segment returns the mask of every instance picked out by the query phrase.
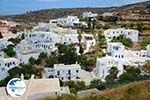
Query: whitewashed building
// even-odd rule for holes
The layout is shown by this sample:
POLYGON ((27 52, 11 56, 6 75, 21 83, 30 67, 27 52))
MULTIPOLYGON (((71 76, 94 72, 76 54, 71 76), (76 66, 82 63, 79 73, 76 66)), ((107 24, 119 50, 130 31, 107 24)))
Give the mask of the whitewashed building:
POLYGON ((14 58, 3 58, 1 59, 0 60, 0 68, 4 68, 9 70, 10 69, 14 67, 18 66, 19 62, 18 59, 14 58))
POLYGON ((103 15, 103 17, 110 16, 114 16, 114 13, 110 12, 104 12, 106 13, 103 13, 102 17, 103 15))
POLYGON ((60 18, 52 20, 50 20, 50 23, 55 23, 59 25, 66 26, 73 26, 80 23, 79 18, 76 16, 69 16, 65 18, 60 18))
POLYGON ((125 67, 131 66, 140 67, 138 66, 142 66, 147 62, 145 61, 150 60, 150 57, 147 57, 147 51, 145 50, 136 51, 130 50, 126 50, 122 44, 120 43, 108 43, 107 45, 107 49, 108 55, 105 55, 107 56, 101 58, 97 58, 96 65, 96 75, 99 77, 105 78, 109 73, 109 71, 113 66, 114 68, 114 66, 118 68, 119 72, 118 76, 127 68, 125 67))
MULTIPOLYGON (((82 53, 86 53, 89 52, 92 47, 96 45, 96 41, 93 35, 89 34, 81 34, 82 38, 81 37, 81 42, 84 46, 84 52, 82 53)), ((66 34, 62 36, 61 41, 62 44, 79 44, 79 42, 78 38, 79 34, 66 34)), ((77 48, 78 50, 78 47, 77 48)))
POLYGON ((56 77, 62 80, 62 81, 66 81, 79 79, 79 75, 81 70, 81 66, 78 64, 65 65, 63 64, 54 64, 54 67, 52 68, 45 68, 44 70, 47 76, 48 77, 52 78, 56 77))
POLYGON ((91 12, 83 12, 83 18, 96 18, 97 16, 98 15, 91 12))
POLYGON ((96 76, 98 77, 105 78, 108 74, 109 76, 109 70, 113 67, 117 67, 119 71, 119 72, 118 76, 119 75, 123 73, 123 65, 116 60, 112 57, 111 56, 107 56, 102 58, 97 58, 96 65, 96 76))
POLYGON ((84 52, 82 53, 86 53, 90 51, 92 47, 96 45, 96 41, 93 35, 89 34, 82 34, 82 39, 84 46, 84 52))
POLYGON ((0 80, 2 80, 6 78, 9 74, 8 75, 8 70, 12 69, 13 68, 18 66, 19 64, 19 63, 18 59, 14 58, 0 58, 0 80))
POLYGON ((126 37, 131 39, 133 42, 138 42, 138 37, 139 31, 137 30, 129 29, 120 28, 116 29, 108 29, 104 31, 105 39, 106 37, 107 42, 110 42, 115 36, 116 38, 121 35, 127 36, 126 37))
POLYGON ((78 44, 79 42, 78 38, 78 34, 64 34, 61 39, 61 43, 64 44, 78 44))
POLYGON ((24 63, 25 64, 29 63, 29 59, 32 57, 36 59, 38 59, 39 56, 42 51, 43 50, 34 47, 25 40, 22 40, 16 47, 15 52, 16 50, 17 59, 21 62, 19 63, 24 63))
POLYGON ((49 54, 54 51, 58 49, 55 47, 55 44, 60 43, 61 37, 61 36, 53 32, 43 32, 37 31, 39 32, 33 32, 25 33, 25 40, 31 44, 32 44, 32 46, 38 49, 42 49, 43 51, 48 53, 49 54))
POLYGON ((125 47, 122 43, 118 42, 110 42, 112 43, 107 43, 107 54, 108 52, 111 56, 112 54, 112 53, 125 50, 125 47))

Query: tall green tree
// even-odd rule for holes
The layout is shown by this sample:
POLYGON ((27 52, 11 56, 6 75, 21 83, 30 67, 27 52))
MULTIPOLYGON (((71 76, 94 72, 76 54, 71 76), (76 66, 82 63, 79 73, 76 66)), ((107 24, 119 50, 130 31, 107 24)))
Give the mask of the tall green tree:
POLYGON ((106 80, 108 81, 112 81, 116 79, 117 79, 117 77, 119 70, 118 71, 117 67, 113 67, 109 70, 109 74, 110 75, 106 76, 106 80))
POLYGON ((140 45, 143 47, 145 47, 150 44, 150 36, 142 38, 141 42, 140 40, 140 45))
POLYGON ((78 56, 76 52, 76 50, 73 45, 68 45, 60 44, 58 47, 58 62, 61 63, 68 64, 72 64, 76 63, 77 59, 77 55, 78 56))
POLYGON ((30 58, 29 59, 29 63, 32 65, 36 64, 36 59, 32 57, 30 58))
POLYGON ((16 51, 15 53, 14 49, 12 45, 8 45, 6 49, 4 51, 7 55, 7 56, 11 57, 15 57, 16 55, 16 51))

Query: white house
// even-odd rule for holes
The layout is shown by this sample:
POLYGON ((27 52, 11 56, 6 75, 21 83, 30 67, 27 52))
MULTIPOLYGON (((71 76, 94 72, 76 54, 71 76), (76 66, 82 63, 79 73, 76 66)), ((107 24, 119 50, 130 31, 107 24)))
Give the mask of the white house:
POLYGON ((0 61, 0 68, 10 69, 14 67, 18 66, 19 62, 18 59, 14 58, 1 58, 0 61))
POLYGON ((93 35, 89 34, 82 34, 82 39, 84 46, 84 52, 82 53, 86 53, 90 51, 92 49, 90 48, 96 45, 96 41, 93 35))
POLYGON ((127 36, 126 37, 131 39, 133 42, 138 42, 138 37, 139 31, 137 30, 129 29, 120 28, 116 29, 108 29, 104 31, 105 39, 106 37, 107 42, 110 42, 115 36, 116 38, 121 35, 127 36))
POLYGON ((79 79, 79 75, 81 70, 81 66, 78 64, 65 65, 63 64, 54 64, 54 68, 45 68, 44 70, 47 76, 48 77, 52 78, 56 77, 62 80, 62 81, 66 81, 79 79))
POLYGON ((147 62, 145 61, 150 60, 149 56, 148 58, 147 55, 147 51, 145 50, 136 51, 130 50, 126 50, 124 46, 123 47, 122 43, 119 43, 115 42, 117 43, 108 43, 107 46, 107 51, 108 55, 105 55, 107 56, 101 58, 97 58, 96 65, 96 75, 99 77, 105 78, 109 73, 109 69, 110 71, 111 67, 116 66, 118 68, 119 72, 118 76, 127 68, 125 67, 131 66, 140 67, 138 66, 142 66, 147 62))
POLYGON ((21 62, 19 63, 24 63, 25 64, 29 63, 29 59, 32 57, 36 59, 38 59, 39 56, 42 51, 43 50, 34 47, 25 40, 23 40, 17 45, 15 51, 16 49, 17 59, 21 62))
POLYGON ((19 64, 19 63, 18 59, 14 58, 0 58, 0 80, 4 79, 5 78, 9 75, 8 73, 8 69, 9 70, 13 68, 18 66, 19 64))
POLYGON ((103 17, 110 16, 114 16, 114 13, 109 12, 105 12, 104 14, 103 12, 103 17))
POLYGON ((55 46, 55 44, 60 43, 61 37, 60 35, 53 32, 43 32, 37 31, 39 32, 33 32, 25 33, 25 40, 31 44, 32 44, 32 46, 36 48, 41 49, 45 52, 47 52, 49 54, 57 49, 55 46))
POLYGON ((60 35, 57 34, 53 32, 37 31, 33 31, 35 32, 29 32, 25 33, 25 40, 31 43, 45 42, 46 42, 49 43, 47 42, 59 43, 60 41, 60 35))
POLYGON ((91 12, 83 12, 83 18, 96 18, 97 16, 98 15, 91 12))
POLYGON ((64 44, 78 44, 79 42, 78 38, 78 34, 64 34, 61 39, 61 43, 64 44))
POLYGON ((50 20, 50 23, 57 23, 58 25, 67 26, 74 26, 75 24, 79 24, 80 22, 79 23, 79 18, 76 16, 69 16, 65 18, 59 18, 54 20, 50 20))
POLYGON ((107 56, 102 58, 97 58, 96 65, 96 76, 103 78, 105 78, 108 74, 109 76, 109 70, 113 67, 117 67, 119 71, 119 72, 118 76, 119 75, 123 73, 123 65, 122 65, 120 61, 120 63, 112 57, 111 56, 107 56))
POLYGON ((107 43, 107 53, 110 53, 110 55, 115 52, 120 51, 126 50, 125 49, 125 47, 122 43, 118 42, 110 42, 112 43, 107 43))
MULTIPOLYGON (((90 51, 91 47, 96 45, 96 41, 93 35, 89 34, 81 34, 82 38, 81 37, 81 42, 84 46, 84 52, 82 53, 86 53, 90 51)), ((79 44, 79 42, 78 38, 79 34, 66 34, 62 36, 61 41, 62 44, 79 44)), ((77 48, 78 50, 78 47, 77 48)))

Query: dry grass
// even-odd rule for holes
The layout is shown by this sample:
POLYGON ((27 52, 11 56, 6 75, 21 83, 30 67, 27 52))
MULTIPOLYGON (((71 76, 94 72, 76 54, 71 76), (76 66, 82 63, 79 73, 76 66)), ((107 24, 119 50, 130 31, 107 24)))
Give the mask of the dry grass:
MULTIPOLYGON (((128 84, 122 85, 115 88, 109 89, 107 89, 103 91, 98 95, 96 96, 92 95, 88 95, 88 96, 82 98, 78 97, 75 97, 67 95, 64 96, 59 98, 59 99, 57 97, 57 100, 146 100, 150 100, 150 80, 146 80, 144 81, 135 82, 128 84)), ((45 97, 47 98, 39 99, 40 100, 56 100, 56 98, 49 97, 45 97)))
POLYGON ((146 80, 148 81, 143 81, 131 83, 123 86, 118 87, 111 89, 106 90, 101 93, 102 96, 108 96, 113 100, 150 100, 150 80, 146 80))

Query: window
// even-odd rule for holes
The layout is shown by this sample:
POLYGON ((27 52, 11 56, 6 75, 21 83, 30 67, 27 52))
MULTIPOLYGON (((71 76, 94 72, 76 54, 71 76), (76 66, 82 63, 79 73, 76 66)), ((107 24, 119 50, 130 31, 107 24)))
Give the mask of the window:
POLYGON ((71 80, 71 77, 68 77, 68 80, 71 80))
POLYGON ((61 77, 62 80, 65 78, 61 77))
POLYGON ((60 71, 57 71, 57 75, 60 75, 60 71))
POLYGON ((15 62, 12 63, 15 65, 15 62))
POLYGON ((68 74, 71 74, 71 70, 68 70, 68 74))
POLYGON ((78 71, 80 70, 76 70, 76 73, 80 72, 78 71))

